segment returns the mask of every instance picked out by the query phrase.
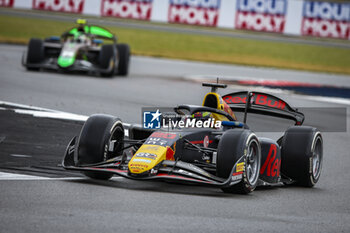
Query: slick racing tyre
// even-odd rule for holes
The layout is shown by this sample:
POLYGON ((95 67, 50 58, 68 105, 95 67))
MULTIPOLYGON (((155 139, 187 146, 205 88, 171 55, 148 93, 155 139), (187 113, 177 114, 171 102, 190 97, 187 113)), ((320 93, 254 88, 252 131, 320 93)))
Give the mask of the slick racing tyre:
POLYGON ((223 191, 229 193, 234 193, 247 194, 253 191, 256 187, 258 182, 259 174, 261 163, 261 149, 260 144, 255 134, 249 130, 245 129, 233 129, 225 132, 222 136, 220 140, 218 145, 217 158, 217 175, 222 178, 226 179, 232 175, 231 173, 234 166, 241 157, 244 156, 244 167, 242 176, 242 180, 237 184, 226 188, 222 188, 223 191))
MULTIPOLYGON (((82 129, 78 139, 77 162, 78 166, 93 164, 99 163, 122 154, 123 147, 124 141, 124 129, 121 120, 112 116, 99 114, 89 116, 82 129)), ((107 180, 107 179, 111 178, 113 174, 100 172, 85 171, 84 174, 90 178, 107 180)))
POLYGON ((27 70, 30 70, 37 71, 41 68, 34 67, 30 67, 30 64, 37 64, 41 63, 44 59, 44 47, 43 42, 41 39, 31 38, 28 45, 27 58, 26 62, 27 64, 27 70))
POLYGON ((281 159, 281 174, 295 181, 295 184, 306 187, 313 187, 319 179, 321 173, 323 157, 323 142, 321 133, 315 128, 303 126, 292 126, 285 133, 282 140, 281 159))
POLYGON ((117 48, 119 55, 118 73, 118 75, 126 76, 128 73, 129 66, 130 48, 128 44, 117 44, 117 48))
POLYGON ((102 72, 101 71, 101 76, 106 77, 112 77, 115 73, 115 66, 116 50, 114 46, 115 45, 109 44, 102 46, 99 55, 99 63, 101 68, 104 69, 108 69, 111 65, 112 67, 110 71, 102 72))

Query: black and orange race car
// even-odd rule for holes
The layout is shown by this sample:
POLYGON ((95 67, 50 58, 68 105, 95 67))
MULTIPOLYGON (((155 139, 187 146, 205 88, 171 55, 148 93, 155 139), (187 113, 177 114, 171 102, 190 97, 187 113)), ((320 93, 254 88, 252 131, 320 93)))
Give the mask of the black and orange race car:
MULTIPOLYGON (((82 171, 86 176, 96 179, 108 179, 115 175, 137 180, 167 180, 208 185, 220 188, 225 192, 234 193, 250 193, 259 185, 292 184, 308 187, 313 187, 319 179, 322 167, 323 149, 322 135, 316 128, 301 126, 304 120, 304 115, 288 105, 284 100, 269 94, 257 92, 240 92, 228 94, 222 97, 216 92, 217 88, 223 88, 227 85, 215 83, 203 83, 213 89, 206 94, 202 106, 182 105, 173 108, 173 114, 163 114, 163 126, 159 128, 145 128, 139 125, 124 125, 120 119, 112 116, 99 114, 90 116, 84 125, 79 135, 73 138, 67 148, 62 164, 65 169, 82 171), (295 125, 288 128, 280 139, 276 141, 268 138, 258 137, 246 123, 248 113, 261 114, 288 119, 294 121, 295 125), (234 112, 244 112, 243 122, 237 120, 234 112)), ((154 120, 162 114, 157 111, 153 115, 154 120)))

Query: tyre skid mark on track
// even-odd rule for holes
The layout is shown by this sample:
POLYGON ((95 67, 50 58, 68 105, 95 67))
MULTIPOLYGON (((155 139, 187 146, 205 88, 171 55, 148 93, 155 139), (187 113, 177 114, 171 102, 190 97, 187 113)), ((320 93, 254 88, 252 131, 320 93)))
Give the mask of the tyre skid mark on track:
POLYGON ((6 138, 6 136, 0 136, 0 143, 2 143, 6 138))

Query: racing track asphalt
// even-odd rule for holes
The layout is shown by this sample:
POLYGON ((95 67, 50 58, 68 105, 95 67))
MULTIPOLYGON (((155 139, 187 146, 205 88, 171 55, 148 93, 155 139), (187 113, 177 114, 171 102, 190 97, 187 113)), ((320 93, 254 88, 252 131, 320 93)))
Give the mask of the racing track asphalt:
MULTIPOLYGON (((319 183, 312 189, 289 187, 260 188, 250 195, 227 195, 216 189, 204 187, 151 182, 140 182, 117 178, 107 182, 89 180, 25 179, 12 180, 0 179, 0 232, 172 232, 347 232, 350 227, 350 204, 348 197, 350 190, 350 136, 348 124, 346 132, 338 132, 324 133, 324 161, 322 174, 319 183)), ((158 59, 141 57, 132 57, 130 76, 107 79, 92 76, 59 74, 52 72, 27 72, 20 64, 21 53, 25 47, 19 46, 0 45, 0 100, 42 107, 86 115, 99 112, 116 115, 129 123, 140 123, 141 115, 140 108, 144 106, 163 106, 176 105, 181 103, 200 104, 206 90, 197 83, 184 80, 180 78, 208 74, 213 75, 240 76, 247 75, 257 77, 308 79, 315 83, 319 77, 320 82, 336 82, 348 84, 347 76, 332 75, 292 71, 274 70, 158 59)), ((318 101, 291 94, 277 94, 293 105, 301 107, 346 107, 349 114, 349 106, 318 101)), ((40 138, 41 132, 46 130, 42 119, 35 119, 32 138, 40 138)), ((27 163, 41 161, 46 154, 35 154, 27 144, 28 152, 33 158, 26 158, 27 163)), ((60 161, 63 151, 52 151, 51 158, 60 161)), ((280 134, 264 132, 258 135, 276 137, 280 134)), ((8 121, 17 119, 4 116, 4 111, 0 109, 0 115, 8 121)), ((18 144, 13 143, 13 151, 21 147, 20 138, 18 144)), ((237 89, 230 86, 228 90, 220 91, 226 94, 237 89)), ((319 117, 316 112, 308 116, 311 120, 319 117)), ((68 135, 61 135, 60 141, 69 140, 68 135)), ((52 124, 61 127, 62 122, 53 120, 52 124)), ((0 144, 0 151, 4 151, 4 139, 0 144)), ((329 125, 335 124, 330 113, 329 125)), ((24 158, 12 158, 20 163, 24 158)), ((15 123, 16 127, 21 128, 21 125, 15 123)), ((21 138, 20 130, 17 137, 21 138)), ((346 115, 347 123, 350 117, 346 115)), ((57 140, 53 137, 51 143, 57 140)), ((5 152, 0 156, 7 156, 5 152)))

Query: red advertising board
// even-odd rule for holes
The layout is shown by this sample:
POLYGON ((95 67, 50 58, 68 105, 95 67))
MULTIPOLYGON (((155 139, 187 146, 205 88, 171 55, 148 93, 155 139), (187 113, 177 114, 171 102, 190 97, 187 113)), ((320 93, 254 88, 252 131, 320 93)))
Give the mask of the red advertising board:
POLYGON ((237 0, 237 7, 235 24, 235 28, 240 29, 280 33, 283 33, 284 29, 287 4, 287 0, 237 0))
POLYGON ((14 0, 0 0, 0 7, 13 7, 14 3, 14 0))
POLYGON ((303 16, 301 28, 301 34, 310 36, 325 37, 345 39, 350 39, 350 4, 342 3, 319 2, 305 1, 303 8, 303 16))
POLYGON ((218 20, 220 5, 220 0, 170 0, 168 15, 168 22, 173 23, 190 24, 195 25, 212 26, 216 26, 218 20))
POLYGON ((52 11, 66 12, 71 13, 76 13, 80 14, 83 13, 84 6, 85 0, 33 0, 32 8, 35 9, 39 10, 52 11))
POLYGON ((101 16, 106 16, 122 18, 127 18, 143 20, 150 20, 152 8, 152 0, 102 0, 101 3, 101 16))

